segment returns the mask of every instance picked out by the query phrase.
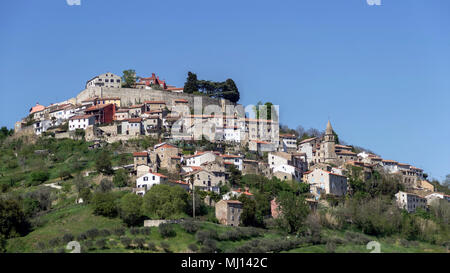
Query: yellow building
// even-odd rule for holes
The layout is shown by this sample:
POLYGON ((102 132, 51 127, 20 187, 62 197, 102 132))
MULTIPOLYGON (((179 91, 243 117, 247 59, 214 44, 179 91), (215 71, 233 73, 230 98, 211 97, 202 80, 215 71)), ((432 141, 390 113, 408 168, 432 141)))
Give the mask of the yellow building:
POLYGON ((121 107, 121 99, 118 97, 112 97, 108 98, 97 98, 97 104, 115 104, 117 109, 118 106, 119 107, 121 107))

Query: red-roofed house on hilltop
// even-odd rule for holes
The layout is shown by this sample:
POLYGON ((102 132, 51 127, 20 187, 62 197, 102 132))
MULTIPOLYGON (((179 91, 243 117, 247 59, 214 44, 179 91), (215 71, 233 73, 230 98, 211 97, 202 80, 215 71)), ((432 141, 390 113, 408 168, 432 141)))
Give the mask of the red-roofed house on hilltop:
POLYGON ((105 105, 100 104, 89 107, 84 111, 88 115, 94 115, 96 124, 99 124, 112 123, 114 119, 115 113, 115 104, 107 104, 105 105))
POLYGON ((151 77, 140 77, 136 83, 134 87, 137 88, 143 88, 148 89, 157 86, 163 90, 171 91, 172 92, 181 93, 183 92, 183 88, 179 88, 167 84, 166 81, 162 80, 154 73, 153 72, 151 77))

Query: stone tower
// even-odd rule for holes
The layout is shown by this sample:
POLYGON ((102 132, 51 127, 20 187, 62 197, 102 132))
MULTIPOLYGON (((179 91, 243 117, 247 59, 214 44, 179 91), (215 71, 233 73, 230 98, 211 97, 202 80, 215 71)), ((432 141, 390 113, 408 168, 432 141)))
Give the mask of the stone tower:
POLYGON ((337 157, 335 151, 335 135, 333 134, 333 130, 330 121, 328 121, 323 139, 321 146, 323 161, 327 163, 331 163, 337 159, 337 157))

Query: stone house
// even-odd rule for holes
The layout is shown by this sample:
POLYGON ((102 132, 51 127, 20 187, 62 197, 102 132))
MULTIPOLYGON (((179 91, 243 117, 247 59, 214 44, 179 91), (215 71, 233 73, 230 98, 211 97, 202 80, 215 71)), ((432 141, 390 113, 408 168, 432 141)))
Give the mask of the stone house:
POLYGON ((144 114, 144 104, 139 104, 137 105, 133 105, 128 107, 129 109, 129 117, 131 118, 135 118, 140 117, 143 112, 144 114))
POLYGON ((168 170, 169 172, 173 172, 178 171, 177 166, 176 164, 179 163, 180 157, 180 153, 179 148, 173 145, 166 143, 161 143, 154 146, 154 153, 156 154, 156 158, 158 162, 159 167, 168 170))
POLYGON ((164 101, 144 101, 144 112, 147 112, 157 110, 161 110, 161 111, 166 108, 166 102, 164 101))
POLYGON ((240 222, 240 218, 242 213, 243 208, 243 204, 239 201, 235 200, 220 200, 220 201, 216 203, 215 209, 215 213, 216 217, 222 225, 235 226, 239 226, 240 222))
POLYGON ((323 193, 327 194, 331 194, 339 196, 345 195, 347 192, 347 178, 343 175, 338 174, 318 168, 304 173, 304 180, 310 185, 311 189, 311 193, 318 196, 323 193))
POLYGON ((132 118, 128 119, 122 120, 121 125, 121 129, 122 135, 137 136, 142 135, 143 133, 142 118, 132 118))
POLYGON ((219 186, 225 184, 225 175, 220 173, 216 173, 212 171, 208 171, 201 168, 188 173, 183 174, 184 181, 190 184, 192 190, 191 180, 191 176, 194 181, 194 186, 199 188, 205 191, 212 191, 217 193, 221 193, 220 192, 219 186))
POLYGON ((149 155, 147 151, 143 151, 145 152, 135 152, 133 153, 134 163, 134 169, 137 170, 137 167, 140 165, 144 165, 148 166, 150 162, 149 155))
POLYGON ((123 120, 128 119, 130 118, 129 113, 129 109, 124 108, 120 108, 122 109, 119 109, 115 112, 114 119, 118 121, 122 121, 123 120))

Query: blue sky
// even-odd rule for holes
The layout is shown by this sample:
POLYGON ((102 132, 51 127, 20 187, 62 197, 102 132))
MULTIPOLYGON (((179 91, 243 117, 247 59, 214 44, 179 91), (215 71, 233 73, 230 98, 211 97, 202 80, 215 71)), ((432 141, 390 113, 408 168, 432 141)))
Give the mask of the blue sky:
POLYGON ((25 116, 31 106, 38 102, 45 105, 72 97, 82 90, 86 81, 96 75, 107 71, 119 74, 127 68, 135 69, 140 77, 155 72, 172 85, 183 86, 188 71, 196 72, 199 78, 220 81, 233 78, 240 89, 242 105, 270 101, 280 106, 280 120, 294 129, 298 125, 323 129, 329 116, 336 132, 348 143, 369 148, 385 158, 413 164, 424 169, 430 176, 442 179, 450 170, 450 0, 382 0, 382 6, 368 6, 366 0, 218 1, 205 0, 181 1, 163 1, 81 0, 81 6, 68 6, 65 0, 31 1, 15 0, 3 2, 0 11, 0 68, 1 94, 0 125, 13 126, 14 122, 25 116))

